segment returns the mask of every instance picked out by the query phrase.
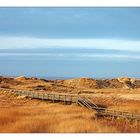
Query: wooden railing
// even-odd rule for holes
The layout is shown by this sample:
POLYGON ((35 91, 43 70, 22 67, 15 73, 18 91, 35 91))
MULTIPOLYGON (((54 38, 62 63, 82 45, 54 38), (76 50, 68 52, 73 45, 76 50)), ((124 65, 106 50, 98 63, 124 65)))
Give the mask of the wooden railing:
POLYGON ((97 116, 102 117, 102 116, 105 117, 110 117, 114 119, 117 118, 122 118, 132 120, 140 120, 140 115, 137 115, 131 112, 119 111, 113 110, 109 110, 107 109, 103 111, 98 111, 97 114, 97 116))
POLYGON ((91 110, 95 110, 96 112, 97 117, 107 117, 115 119, 116 118, 121 118, 133 120, 138 120, 139 122, 140 118, 140 115, 136 115, 136 114, 129 112, 123 111, 107 110, 109 109, 99 107, 97 104, 93 103, 90 99, 77 95, 62 94, 50 93, 51 94, 47 93, 42 93, 31 91, 22 90, 8 89, 4 88, 0 88, 0 90, 6 92, 13 93, 17 95, 29 97, 34 99, 49 100, 54 101, 52 102, 61 101, 67 103, 76 103, 80 105, 81 106, 83 106, 91 110))
POLYGON ((58 101, 68 102, 75 103, 77 102, 77 96, 73 95, 60 94, 52 93, 42 93, 30 91, 21 90, 17 90, 11 89, 13 90, 0 88, 0 90, 11 93, 15 93, 14 94, 22 96, 22 95, 28 97, 35 99, 47 100, 58 101))

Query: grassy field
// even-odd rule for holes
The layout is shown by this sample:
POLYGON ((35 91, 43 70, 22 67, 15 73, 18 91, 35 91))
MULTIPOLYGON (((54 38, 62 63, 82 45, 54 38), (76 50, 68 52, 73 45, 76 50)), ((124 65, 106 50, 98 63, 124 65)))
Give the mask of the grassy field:
POLYGON ((65 105, 61 103, 57 103, 53 104, 53 103, 38 101, 40 100, 23 99, 11 94, 5 93, 0 92, 0 132, 9 133, 7 132, 14 133, 105 133, 110 132, 108 133, 114 132, 112 133, 125 132, 138 132, 140 131, 136 128, 136 124, 128 121, 120 120, 114 120, 116 121, 101 119, 97 119, 95 116, 95 112, 87 110, 86 108, 83 108, 74 104, 70 105, 65 105))

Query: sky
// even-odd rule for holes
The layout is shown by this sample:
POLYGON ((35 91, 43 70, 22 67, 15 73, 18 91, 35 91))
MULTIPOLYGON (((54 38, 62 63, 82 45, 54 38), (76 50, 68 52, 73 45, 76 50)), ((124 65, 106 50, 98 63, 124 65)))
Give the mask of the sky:
POLYGON ((140 77, 140 27, 140 8, 98 8, 92 7, 94 8, 0 8, 0 63, 1 67, 0 71, 0 75, 19 75, 34 76, 57 77, 85 77, 106 78, 122 76, 136 77, 140 77))

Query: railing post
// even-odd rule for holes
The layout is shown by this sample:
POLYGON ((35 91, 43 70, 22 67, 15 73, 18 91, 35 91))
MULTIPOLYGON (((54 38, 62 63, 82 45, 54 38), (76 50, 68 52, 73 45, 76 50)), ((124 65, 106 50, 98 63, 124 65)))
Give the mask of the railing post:
POLYGON ((60 93, 58 96, 58 100, 60 101, 60 93))
POLYGON ((21 96, 21 91, 19 91, 20 94, 19 95, 21 96))
POLYGON ((49 95, 45 94, 45 99, 49 99, 48 98, 47 96, 49 95))
POLYGON ((53 104, 55 99, 55 94, 53 94, 53 104))
POLYGON ((77 105, 79 100, 79 95, 78 93, 77 100, 77 105))
POLYGON ((30 97, 30 95, 28 91, 26 91, 28 92, 24 91, 25 94, 30 97))
POLYGON ((131 116, 131 117, 133 121, 133 115, 134 117, 133 112, 131 116))
POLYGON ((29 97, 29 92, 27 92, 27 96, 29 97))
POLYGON ((46 95, 48 94, 44 94, 46 100, 47 98, 47 96, 46 95))
POLYGON ((124 112, 121 112, 122 118, 124 114, 122 113, 124 112))
POLYGON ((44 94, 42 92, 42 100, 44 100, 44 94))
POLYGON ((66 103, 66 95, 64 95, 64 103, 66 103))

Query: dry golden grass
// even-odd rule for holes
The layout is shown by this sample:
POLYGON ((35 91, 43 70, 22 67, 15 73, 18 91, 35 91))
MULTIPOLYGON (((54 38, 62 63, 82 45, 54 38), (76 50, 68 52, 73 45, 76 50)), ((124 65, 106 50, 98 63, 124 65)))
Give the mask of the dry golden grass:
MULTIPOLYGON (((91 133, 112 132, 116 133, 119 132, 140 132, 140 128, 138 130, 135 124, 127 121, 121 120, 114 120, 116 121, 101 119, 97 119, 94 114, 94 112, 88 110, 78 106, 74 105, 65 105, 58 103, 54 104, 37 100, 33 100, 24 98, 19 98, 15 95, 10 94, 0 91, 0 132, 28 133, 70 133, 82 133, 93 132, 91 133)), ((73 88, 68 86, 66 86, 61 83, 45 82, 33 80, 29 80, 19 84, 10 84, 8 85, 10 88, 28 90, 36 90, 36 87, 43 86, 47 89, 43 92, 54 92, 65 93, 69 94, 69 92, 75 94, 79 93, 80 95, 89 96, 94 102, 102 105, 106 105, 110 109, 124 111, 130 111, 136 113, 140 113, 139 109, 140 103, 140 88, 132 89, 114 88, 96 89, 77 87, 73 88)))
POLYGON ((77 106, 73 105, 67 106, 59 104, 48 104, 41 107, 31 108, 30 107, 26 108, 16 108, 18 107, 10 108, 2 108, 0 111, 0 132, 24 132, 28 133, 28 132, 32 133, 37 132, 35 133, 44 132, 58 133, 61 132, 72 132, 76 133, 85 132, 114 132, 118 131, 116 129, 106 125, 102 126, 104 127, 101 126, 99 121, 94 118, 94 113, 87 110, 84 110, 81 108, 77 106))
MULTIPOLYGON (((21 99, 14 103, 20 103, 21 106, 17 106, 5 107, 0 101, 0 108, 1 106, 0 113, 0 132, 9 133, 62 133, 92 133, 99 132, 97 133, 115 132, 113 133, 120 132, 137 132, 136 127, 131 125, 127 122, 119 120, 115 121, 100 119, 96 119, 94 113, 94 112, 88 110, 78 106, 74 105, 65 105, 58 103, 52 104, 54 103, 48 103, 35 100, 26 99, 27 102, 20 102, 23 100, 21 99)), ((9 98, 10 94, 7 94, 1 93, 0 99, 5 99, 5 101, 9 98)), ((18 97, 12 96, 10 98, 11 103, 9 102, 12 106, 12 101, 17 99, 16 98, 18 97)))
POLYGON ((0 132, 25 133, 76 133, 89 133, 93 133, 97 132, 99 133, 112 132, 116 133, 117 132, 137 132, 136 127, 128 122, 121 120, 114 121, 101 119, 96 119, 94 116, 93 112, 87 111, 89 110, 84 110, 80 107, 73 105, 67 106, 59 104, 55 103, 57 104, 48 104, 44 106, 40 107, 32 108, 29 107, 25 109, 19 108, 2 108, 0 111, 0 132))

